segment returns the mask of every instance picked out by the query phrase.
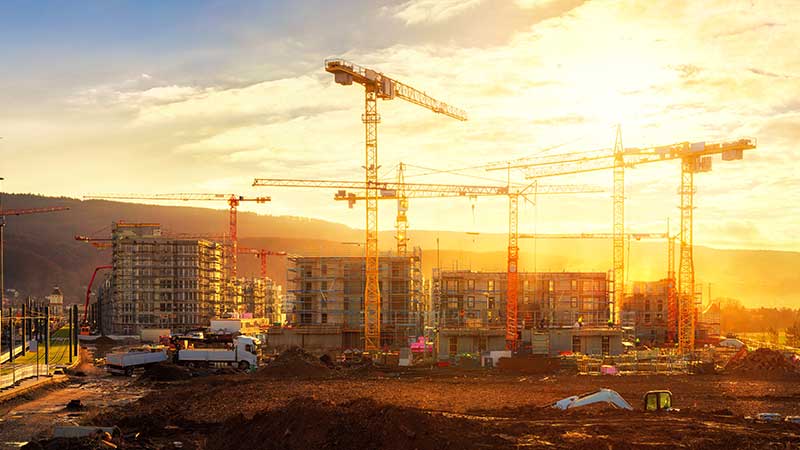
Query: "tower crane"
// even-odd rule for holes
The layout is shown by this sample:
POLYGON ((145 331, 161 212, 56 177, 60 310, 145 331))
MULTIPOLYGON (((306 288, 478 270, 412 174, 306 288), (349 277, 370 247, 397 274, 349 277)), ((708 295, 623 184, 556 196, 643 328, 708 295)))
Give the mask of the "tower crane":
POLYGON ((756 148, 758 142, 753 138, 743 138, 714 142, 681 142, 669 145, 627 149, 622 146, 621 127, 617 126, 614 151, 601 150, 586 152, 578 152, 552 156, 533 161, 519 160, 509 163, 499 163, 486 170, 503 170, 507 168, 527 169, 527 179, 537 179, 545 177, 575 174, 612 169, 614 173, 613 224, 614 316, 615 320, 624 295, 624 169, 648 163, 673 160, 681 160, 680 207, 681 212, 680 251, 677 297, 678 311, 678 351, 684 354, 692 352, 694 348, 695 315, 694 310, 694 275, 692 225, 693 221, 694 174, 711 171, 712 155, 722 154, 722 160, 727 161, 743 159, 743 151, 756 148))
POLYGON ((227 201, 229 208, 229 233, 231 244, 229 275, 231 279, 237 278, 237 268, 238 226, 237 222, 238 214, 238 207, 241 202, 253 202, 260 204, 271 201, 271 198, 267 196, 253 197, 247 197, 231 194, 187 193, 175 193, 173 194, 153 194, 149 195, 127 194, 105 194, 101 195, 83 196, 84 200, 147 200, 170 201, 227 201))
MULTIPOLYGON (((602 192, 601 188, 581 185, 541 185, 536 180, 526 186, 513 186, 509 184, 505 186, 479 185, 463 185, 420 183, 379 182, 372 184, 378 188, 376 200, 398 200, 398 218, 408 210, 408 198, 474 197, 483 196, 507 196, 509 200, 509 216, 508 277, 506 297, 506 341, 509 348, 516 348, 518 340, 517 312, 518 296, 517 270, 519 253, 518 244, 518 205, 520 196, 558 194, 602 192)), ((354 181, 284 179, 259 178, 254 180, 253 186, 325 188, 340 189, 333 199, 348 202, 351 209, 358 200, 367 200, 369 195, 364 182, 354 181), (358 192, 347 192, 346 189, 358 189, 358 192)), ((404 233, 402 237, 398 236, 398 251, 400 251, 400 242, 406 240, 404 233)), ((403 221, 403 225, 407 227, 407 221, 403 221)))
POLYGON ((264 249, 258 249, 238 246, 238 252, 242 254, 250 254, 258 256, 260 260, 260 274, 262 278, 267 278, 267 256, 286 256, 288 252, 282 251, 272 251, 264 249))
POLYGON ((399 98, 437 113, 462 121, 467 119, 465 112, 436 99, 423 92, 389 77, 378 71, 360 66, 339 58, 325 60, 325 70, 334 75, 335 82, 342 85, 352 85, 354 81, 365 88, 365 109, 362 120, 365 125, 365 173, 366 205, 365 268, 366 278, 364 299, 365 303, 364 313, 365 329, 365 351, 372 351, 380 348, 380 293, 378 275, 379 266, 378 235, 378 168, 377 128, 380 118, 377 109, 377 99, 389 100, 399 98))

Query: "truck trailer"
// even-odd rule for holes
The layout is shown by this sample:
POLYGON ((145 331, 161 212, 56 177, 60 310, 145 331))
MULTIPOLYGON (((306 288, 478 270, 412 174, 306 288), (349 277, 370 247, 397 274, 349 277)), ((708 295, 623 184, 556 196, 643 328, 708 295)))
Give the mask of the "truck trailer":
POLYGON ((106 364, 106 370, 114 374, 123 374, 127 376, 131 376, 136 368, 144 367, 152 364, 156 364, 167 360, 167 355, 164 349, 133 349, 128 352, 108 353, 105 358, 106 364))

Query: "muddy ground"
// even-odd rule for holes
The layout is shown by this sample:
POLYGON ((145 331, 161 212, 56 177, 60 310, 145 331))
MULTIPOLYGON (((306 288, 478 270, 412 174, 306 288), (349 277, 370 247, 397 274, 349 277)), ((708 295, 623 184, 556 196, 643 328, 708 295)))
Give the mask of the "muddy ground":
POLYGON ((781 377, 764 380, 729 375, 581 376, 574 375, 518 376, 494 372, 435 369, 400 373, 364 372, 321 374, 317 377, 289 378, 255 375, 226 375, 150 384, 151 392, 124 408, 112 407, 96 411, 85 419, 96 424, 119 426, 127 434, 138 433, 154 448, 174 448, 177 440, 184 449, 306 449, 345 448, 404 449, 529 448, 643 449, 662 448, 735 449, 800 448, 800 425, 755 423, 743 417, 765 411, 800 416, 800 378, 781 377), (615 389, 638 410, 622 411, 600 406, 565 412, 541 407, 557 399, 603 387, 615 389), (643 393, 656 389, 670 389, 679 412, 646 413, 641 410, 643 393))
POLYGON ((50 385, 7 402, 0 404, 0 450, 18 448, 27 441, 33 439, 51 437, 54 426, 63 425, 75 425, 87 422, 90 417, 95 417, 99 411, 106 411, 127 405, 144 395, 148 388, 140 386, 130 378, 99 376, 100 372, 95 371, 93 375, 81 376, 73 376, 63 383, 50 385), (70 409, 65 406, 72 400, 80 400, 84 408, 70 409))

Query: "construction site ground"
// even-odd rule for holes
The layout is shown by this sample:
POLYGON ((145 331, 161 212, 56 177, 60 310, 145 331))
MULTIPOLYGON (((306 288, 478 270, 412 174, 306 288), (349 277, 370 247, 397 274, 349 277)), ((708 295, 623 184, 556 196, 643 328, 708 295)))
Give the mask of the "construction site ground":
MULTIPOLYGON (((132 448, 237 449, 290 449, 363 448, 386 449, 542 448, 628 449, 677 448, 724 449, 800 448, 800 425, 788 423, 757 423, 744 417, 766 412, 800 416, 800 379, 793 375, 762 379, 738 375, 653 375, 607 376, 565 375, 527 376, 479 370, 439 369, 414 369, 401 372, 383 372, 373 369, 299 371, 296 376, 265 371, 252 374, 212 375, 170 382, 89 376, 89 394, 82 397, 87 409, 74 422, 120 426, 132 448), (598 405, 567 411, 541 407, 566 396, 588 392, 602 387, 614 389, 635 406, 632 412, 598 405), (673 392, 676 412, 646 413, 641 409, 644 392, 663 388, 673 392), (93 394, 99 382, 106 395, 93 394)), ((47 407, 54 410, 87 387, 70 386, 59 394, 48 393, 40 408, 41 399, 14 407, 13 416, 40 414, 43 418, 27 429, 24 420, 18 421, 14 439, 24 439, 25 432, 46 436, 47 407)), ((6 443, 9 438, 6 421, 1 434, 6 443)))

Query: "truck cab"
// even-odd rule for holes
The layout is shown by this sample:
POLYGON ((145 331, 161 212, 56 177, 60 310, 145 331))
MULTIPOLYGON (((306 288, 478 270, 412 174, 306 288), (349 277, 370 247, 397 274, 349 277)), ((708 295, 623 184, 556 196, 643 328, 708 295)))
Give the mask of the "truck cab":
POLYGON ((239 336, 233 340, 237 354, 237 360, 240 362, 240 367, 244 366, 241 362, 247 361, 249 367, 256 367, 260 358, 261 341, 255 337, 247 336, 239 336))

